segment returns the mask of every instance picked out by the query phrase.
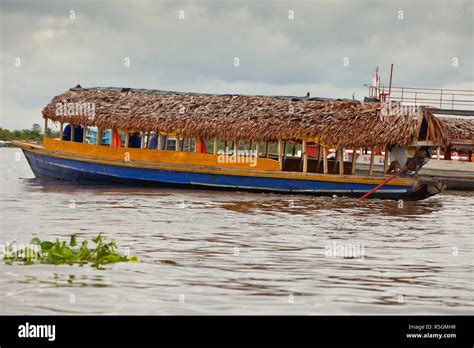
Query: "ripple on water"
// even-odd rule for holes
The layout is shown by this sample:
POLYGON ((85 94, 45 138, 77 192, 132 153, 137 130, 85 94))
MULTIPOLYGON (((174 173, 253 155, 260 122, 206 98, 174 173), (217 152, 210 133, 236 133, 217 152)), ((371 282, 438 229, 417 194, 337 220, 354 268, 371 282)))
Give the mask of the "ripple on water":
POLYGON ((0 265, 0 310, 2 314, 376 314, 424 314, 471 313, 473 308, 473 238, 471 230, 474 207, 474 194, 450 192, 419 202, 405 202, 400 208, 398 202, 375 200, 359 202, 353 199, 269 194, 97 186, 81 186, 34 179, 25 160, 12 162, 15 149, 0 149, 0 158, 6 169, 2 178, 1 223, 1 242, 16 240, 23 244, 36 236, 42 239, 66 238, 76 232, 79 239, 88 238, 100 232, 107 238, 114 239, 121 250, 126 248, 142 262, 111 265, 100 271, 89 266, 0 265), (338 247, 363 249, 363 255, 337 257, 329 252, 338 247))

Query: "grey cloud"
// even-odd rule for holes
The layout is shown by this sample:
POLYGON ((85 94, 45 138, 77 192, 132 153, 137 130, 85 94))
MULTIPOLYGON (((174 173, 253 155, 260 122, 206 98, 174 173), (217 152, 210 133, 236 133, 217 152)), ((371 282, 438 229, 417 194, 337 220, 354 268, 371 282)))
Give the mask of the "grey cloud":
POLYGON ((400 2, 356 1, 157 1, 5 1, 1 1, 2 127, 28 127, 32 119, 39 118, 40 110, 53 96, 78 83, 86 86, 107 85, 169 89, 173 88, 220 93, 221 92, 279 94, 287 90, 302 95, 309 89, 313 95, 349 98, 354 90, 361 99, 365 91, 361 84, 369 81, 374 67, 380 66, 387 82, 389 63, 395 63, 394 84, 425 87, 464 86, 473 84, 472 17, 473 1, 404 1, 400 2), (14 68, 14 57, 22 57, 22 68, 14 68), (35 109, 37 114, 27 118, 15 116, 22 114, 35 109), (76 21, 69 20, 69 10, 76 10, 76 21), (295 20, 288 20, 288 10, 295 10, 295 20), (459 67, 452 67, 452 57, 459 57, 459 67), (130 69, 123 66, 125 56, 131 59, 130 69), (185 10, 186 20, 178 20, 178 12, 185 10), (234 57, 240 58, 240 68, 233 67, 234 57), (343 57, 349 58, 350 66, 342 67, 343 57), (399 9, 403 11, 404 20, 397 19, 399 9))

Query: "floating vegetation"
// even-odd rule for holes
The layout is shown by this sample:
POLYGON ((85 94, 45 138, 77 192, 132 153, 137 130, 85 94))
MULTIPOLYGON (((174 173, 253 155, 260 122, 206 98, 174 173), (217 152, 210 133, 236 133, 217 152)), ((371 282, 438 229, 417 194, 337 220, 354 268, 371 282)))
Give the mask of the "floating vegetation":
POLYGON ((3 251, 5 264, 12 264, 15 262, 22 262, 25 264, 33 264, 37 263, 46 264, 77 264, 82 265, 89 263, 96 267, 102 265, 120 262, 133 262, 137 261, 136 256, 127 257, 116 252, 117 247, 115 241, 106 243, 100 234, 89 240, 84 240, 79 246, 75 233, 70 238, 70 242, 56 240, 55 242, 47 241, 42 241, 38 238, 33 238, 28 246, 22 246, 18 247, 13 243, 6 246, 3 251), (88 247, 90 241, 96 245, 92 248, 88 247))

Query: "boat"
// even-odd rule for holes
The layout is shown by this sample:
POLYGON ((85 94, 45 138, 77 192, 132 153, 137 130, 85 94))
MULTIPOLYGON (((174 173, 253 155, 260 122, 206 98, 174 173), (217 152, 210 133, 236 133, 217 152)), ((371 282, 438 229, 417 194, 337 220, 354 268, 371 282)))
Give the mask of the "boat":
POLYGON ((355 156, 350 161, 344 160, 344 149, 362 147, 371 149, 396 145, 404 148, 409 157, 413 157, 420 146, 439 146, 450 142, 445 126, 427 108, 421 107, 412 115, 386 115, 381 112, 383 105, 349 100, 268 96, 221 95, 124 88, 102 87, 83 88, 78 86, 55 97, 42 111, 46 130, 49 122, 59 124, 60 134, 65 134, 65 124, 69 125, 69 138, 52 139, 45 136, 42 144, 34 144, 17 141, 12 142, 22 149, 36 177, 82 183, 96 183, 208 189, 358 197, 380 186, 370 197, 386 199, 420 200, 437 194, 446 186, 441 180, 425 180, 403 173, 389 182, 383 177, 374 174, 374 154, 368 170, 360 174, 355 156), (82 129, 82 139, 77 139, 76 129, 82 129), (109 134, 109 143, 104 145, 105 133, 109 134), (332 148, 336 154, 328 158, 332 148))

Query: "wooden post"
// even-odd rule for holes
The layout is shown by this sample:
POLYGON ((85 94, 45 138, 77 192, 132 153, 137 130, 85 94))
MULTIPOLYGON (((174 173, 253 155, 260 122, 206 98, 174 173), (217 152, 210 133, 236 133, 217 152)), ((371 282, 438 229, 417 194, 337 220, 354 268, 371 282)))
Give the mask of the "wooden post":
POLYGON ((142 131, 140 132, 141 140, 140 148, 143 149, 145 145, 145 132, 142 131))
POLYGON ((110 142, 110 147, 113 147, 113 141, 114 133, 114 129, 111 129, 110 142))
POLYGON ((369 176, 372 176, 373 174, 374 161, 375 153, 375 148, 373 145, 371 148, 371 154, 369 170, 369 176))
POLYGON ((307 173, 308 161, 307 148, 307 144, 306 140, 303 140, 302 143, 302 148, 303 166, 303 172, 306 173, 307 173))
POLYGON ((125 148, 128 148, 129 146, 129 133, 128 129, 125 129, 126 134, 125 137, 125 148))
POLYGON ((62 138, 64 126, 63 122, 60 122, 60 126, 59 135, 60 140, 62 140, 62 138))
MULTIPOLYGON (((437 160, 440 160, 440 154, 441 148, 438 144, 437 151, 437 160)), ((454 97, 454 94, 453 95, 454 97)))
POLYGON ((179 151, 179 137, 174 138, 176 139, 175 144, 175 151, 179 151))
POLYGON ((150 140, 151 136, 151 132, 142 132, 143 142, 143 148, 149 149, 150 140))
POLYGON ((344 175, 344 149, 342 146, 339 150, 339 173, 340 175, 344 175))
POLYGON ((383 175, 385 175, 385 173, 387 170, 389 158, 389 151, 387 146, 385 149, 384 163, 383 170, 383 175))
POLYGON ((162 150, 161 146, 162 142, 162 134, 160 133, 159 132, 158 137, 157 150, 162 150))
POLYGON ((283 143, 283 167, 286 162, 287 154, 287 142, 286 139, 283 143))
POLYGON ((319 173, 321 166, 322 151, 322 147, 321 144, 318 143, 318 148, 317 159, 316 172, 319 173))
POLYGON ((351 167, 351 175, 355 175, 356 169, 357 150, 357 149, 354 145, 353 149, 353 153, 351 167))
POLYGON ((233 155, 236 156, 237 156, 238 146, 238 142, 239 141, 235 140, 233 142, 233 155))
POLYGON ((339 151, 337 147, 335 148, 334 161, 333 174, 336 174, 338 170, 338 166, 337 166, 339 162, 339 151))
POLYGON ((327 148, 323 146, 322 148, 323 164, 323 172, 324 174, 328 174, 328 169, 327 152, 327 148))
POLYGON ((256 158, 259 158, 259 144, 257 141, 255 145, 256 147, 256 151, 255 149, 256 153, 256 158))
POLYGON ((83 129, 83 141, 81 142, 86 143, 87 131, 87 126, 84 126, 83 129))
POLYGON ((75 125, 71 124, 70 123, 71 128, 71 132, 70 141, 74 142, 72 141, 74 141, 75 125))
POLYGON ((218 150, 218 140, 215 136, 214 139, 213 150, 213 154, 217 154, 218 150))
POLYGON ((282 149, 282 142, 280 138, 278 141, 278 154, 279 170, 281 171, 283 170, 283 166, 282 149))
POLYGON ((45 117, 44 124, 44 139, 48 138, 47 137, 48 125, 48 119, 49 118, 45 117))
POLYGON ((268 150, 269 145, 269 141, 266 141, 265 152, 265 156, 267 159, 269 155, 268 150))

